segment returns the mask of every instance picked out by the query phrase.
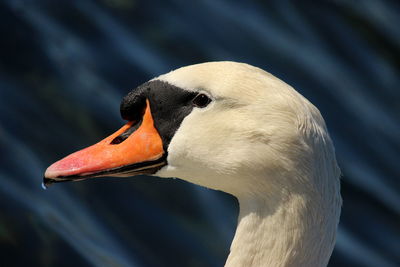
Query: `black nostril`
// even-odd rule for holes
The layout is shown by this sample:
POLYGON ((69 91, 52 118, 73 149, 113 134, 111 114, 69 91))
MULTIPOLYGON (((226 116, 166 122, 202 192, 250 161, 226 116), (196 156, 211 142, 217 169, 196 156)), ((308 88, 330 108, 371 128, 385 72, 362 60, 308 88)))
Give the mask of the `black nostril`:
POLYGON ((140 120, 136 122, 129 128, 124 132, 120 135, 113 139, 110 144, 115 145, 119 144, 126 140, 131 134, 139 128, 142 122, 142 120, 140 120))
POLYGON ((116 136, 118 137, 114 138, 110 144, 119 144, 123 142, 126 138, 124 138, 121 136, 116 136))

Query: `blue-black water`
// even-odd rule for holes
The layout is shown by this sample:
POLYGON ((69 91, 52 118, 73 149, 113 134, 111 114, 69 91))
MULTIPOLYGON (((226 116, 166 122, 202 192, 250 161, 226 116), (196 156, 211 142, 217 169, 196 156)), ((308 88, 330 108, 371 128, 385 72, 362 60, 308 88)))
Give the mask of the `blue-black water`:
POLYGON ((289 83, 318 106, 326 120, 336 147, 338 159, 343 172, 342 191, 344 203, 337 243, 329 266, 350 266, 387 267, 400 265, 400 160, 400 75, 400 7, 397 1, 244 1, 212 0, 186 1, 139 1, 117 0, 87 1, 27 1, 9 0, 0 2, 1 37, 0 52, 0 266, 186 266, 223 266, 235 228, 238 207, 235 199, 222 193, 200 188, 181 181, 142 177, 130 179, 101 179, 77 183, 57 184, 45 191, 41 187, 42 175, 49 164, 67 154, 100 140, 122 125, 119 113, 119 101, 129 90, 153 77, 178 67, 206 61, 231 60, 246 62, 263 68, 289 83))

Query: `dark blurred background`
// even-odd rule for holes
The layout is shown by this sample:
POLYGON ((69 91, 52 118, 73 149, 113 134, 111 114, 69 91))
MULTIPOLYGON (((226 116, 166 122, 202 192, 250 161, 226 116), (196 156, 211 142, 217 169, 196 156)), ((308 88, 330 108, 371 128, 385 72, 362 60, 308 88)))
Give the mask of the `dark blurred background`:
POLYGON ((128 91, 155 76, 185 65, 209 61, 230 60, 245 62, 263 68, 290 84, 319 107, 326 120, 336 147, 338 159, 343 172, 342 191, 344 202, 337 244, 329 266, 360 266, 377 267, 400 266, 400 125, 399 121, 400 111, 400 6, 398 1, 285 1, 172 0, 144 1, 133 0, 71 1, 38 1, 2 0, 0 7, 0 266, 223 266, 235 230, 238 208, 236 200, 229 195, 194 186, 179 180, 140 177, 131 179, 101 179, 77 183, 57 184, 45 191, 41 187, 42 176, 47 166, 65 155, 95 142, 111 133, 124 123, 119 117, 119 101, 128 91))

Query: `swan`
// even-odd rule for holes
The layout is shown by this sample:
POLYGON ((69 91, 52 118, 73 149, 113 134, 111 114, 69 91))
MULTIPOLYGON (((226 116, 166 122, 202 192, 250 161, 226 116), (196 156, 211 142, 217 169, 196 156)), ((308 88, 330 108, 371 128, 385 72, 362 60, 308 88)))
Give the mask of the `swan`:
POLYGON ((128 121, 120 130, 94 145, 74 153, 54 163, 45 171, 44 184, 49 185, 56 182, 73 181, 105 176, 131 176, 139 174, 147 174, 162 177, 176 177, 204 187, 226 192, 236 197, 240 207, 237 226, 225 267, 283 266, 326 266, 333 251, 342 202, 340 194, 340 170, 336 162, 334 148, 323 119, 318 109, 290 86, 262 69, 244 63, 228 62, 210 62, 183 67, 150 80, 130 92, 123 98, 120 108, 122 118, 128 121))

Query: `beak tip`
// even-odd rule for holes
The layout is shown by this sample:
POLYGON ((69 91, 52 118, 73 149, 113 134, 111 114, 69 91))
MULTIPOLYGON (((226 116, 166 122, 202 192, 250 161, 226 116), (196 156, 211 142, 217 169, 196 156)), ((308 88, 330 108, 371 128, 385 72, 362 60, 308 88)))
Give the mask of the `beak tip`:
POLYGON ((58 175, 59 177, 59 169, 57 165, 57 161, 56 163, 54 163, 47 168, 44 174, 44 179, 52 179, 57 177, 58 175))
POLYGON ((53 164, 47 168, 44 174, 43 179, 41 186, 45 191, 52 183, 54 183, 55 179, 59 176, 59 170, 58 172, 54 166, 56 164, 53 164))
POLYGON ((53 180, 62 176, 67 176, 77 174, 77 173, 85 171, 84 164, 84 162, 75 156, 80 154, 74 153, 70 155, 54 163, 47 168, 44 174, 44 178, 48 179, 53 180))

